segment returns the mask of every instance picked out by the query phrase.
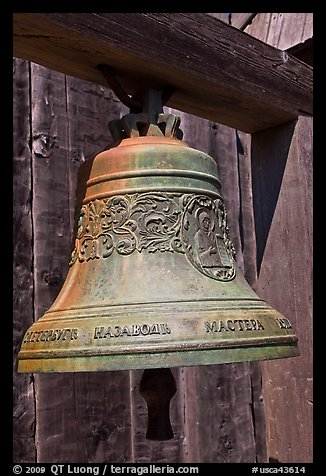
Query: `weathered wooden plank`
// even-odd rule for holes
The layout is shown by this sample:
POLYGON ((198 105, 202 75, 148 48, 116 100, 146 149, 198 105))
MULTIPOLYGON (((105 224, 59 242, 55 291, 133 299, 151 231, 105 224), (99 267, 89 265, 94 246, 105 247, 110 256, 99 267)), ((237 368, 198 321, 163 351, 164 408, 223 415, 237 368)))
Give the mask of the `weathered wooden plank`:
MULTIPOLYGON (((276 47, 280 44, 280 40, 282 36, 284 29, 284 13, 269 13, 270 19, 268 29, 264 34, 266 43, 276 47)), ((257 31, 256 37, 259 38, 261 33, 257 31)))
POLYGON ((312 107, 312 71, 310 67, 283 53, 204 13, 106 13, 16 13, 14 23, 14 55, 34 61, 67 74, 104 85, 105 81, 96 67, 99 63, 108 63, 119 72, 119 78, 126 89, 132 92, 140 85, 161 88, 171 86, 177 88, 167 104, 171 107, 233 127, 246 132, 253 132, 295 118, 300 110, 311 113, 312 107))
MULTIPOLYGON (((199 433, 199 408, 202 403, 201 398, 202 391, 197 382, 197 367, 181 367, 180 370, 178 385, 178 389, 180 393, 179 406, 179 410, 181 417, 182 425, 180 437, 180 441, 181 445, 180 452, 181 453, 180 462, 189 463, 202 462, 200 441, 202 437, 207 444, 207 437, 199 433)), ((206 401, 207 406, 211 405, 211 402, 206 401)))
POLYGON ((70 462, 99 463, 113 462, 118 463, 132 463, 131 430, 131 417, 129 377, 129 371, 117 371, 115 372, 86 372, 74 374, 74 411, 78 429, 77 438, 71 453, 70 462))
MULTIPOLYGON (((311 242, 310 238, 311 228, 311 181, 311 131, 310 124, 311 118, 301 117, 297 125, 291 123, 252 135, 252 160, 257 250, 257 263, 259 278, 255 286, 259 295, 290 319, 294 326, 299 338, 300 358, 283 360, 282 365, 277 361, 263 362, 263 392, 266 410, 267 450, 270 461, 293 462, 312 462, 312 416, 311 309, 311 242), (300 253, 297 242, 297 236, 300 236, 300 253), (310 272, 303 268, 310 267, 310 272)), ((298 48, 303 38, 312 37, 312 14, 258 14, 246 31, 260 39, 280 48, 298 48), (262 15, 269 15, 269 22, 263 22, 262 15)), ((300 56, 301 60, 310 62, 312 57, 308 50, 308 54, 300 56)))
MULTIPOLYGON (((238 224, 241 243, 241 250, 243 262, 243 270, 244 276, 250 285, 254 287, 257 279, 256 256, 256 240, 254 224, 253 201, 251 159, 251 136, 240 131, 235 131, 237 156, 238 160, 237 164, 239 181, 239 213, 238 224)), ((260 362, 250 362, 251 403, 249 403, 251 409, 252 415, 255 444, 255 461, 260 462, 264 462, 268 461, 267 455, 265 413, 265 409, 263 397, 262 370, 260 362)))
MULTIPOLYGON (((69 207, 67 192, 68 181, 67 158, 67 119, 64 75, 32 64, 31 98, 32 114, 33 192, 34 250, 35 308, 35 317, 39 319, 50 306, 62 287, 68 268, 70 245, 70 235, 68 231, 70 226, 69 207)), ((72 374, 35 374, 37 425, 36 430, 38 462, 70 462, 75 450, 78 429, 76 424, 74 404, 74 383, 72 374)))
POLYGON ((266 42, 269 31, 271 20, 273 14, 269 13, 258 13, 253 19, 251 23, 243 30, 252 36, 261 40, 262 41, 266 42))
POLYGON ((256 250, 257 270, 259 274, 267 242, 269 238, 270 229, 274 218, 275 209, 277 205, 282 184, 282 182, 295 125, 295 121, 291 122, 285 127, 279 126, 263 133, 265 139, 258 142, 255 135, 252 139, 252 173, 254 201, 253 200, 256 238, 256 250), (270 156, 274 158, 275 162, 270 159, 270 156))
POLYGON ((255 441, 252 409, 252 394, 250 380, 250 363, 227 364, 216 366, 205 366, 197 369, 197 388, 201 388, 200 397, 203 401, 209 401, 210 405, 200 405, 199 414, 200 454, 202 462, 236 463, 256 461, 256 446, 255 441))
POLYGON ((264 389, 262 379, 262 366, 261 362, 250 362, 251 393, 251 406, 254 430, 256 457, 256 463, 264 463, 268 462, 267 444, 266 427, 265 405, 263 391, 264 389))
POLYGON ((64 75, 33 64, 32 65, 32 133, 33 172, 33 187, 34 191, 33 210, 33 216, 35 227, 35 271, 36 275, 35 308, 36 316, 40 317, 47 309, 60 290, 68 270, 69 250, 67 243, 71 239, 66 229, 69 229, 69 215, 68 198, 66 190, 68 184, 67 163, 67 119, 65 95, 65 82, 64 75))
POLYGON ((33 229, 31 208, 32 204, 31 176, 30 125, 30 78, 29 63, 25 61, 14 59, 13 92, 13 151, 14 155, 13 168, 13 195, 15 199, 13 210, 13 299, 13 348, 14 352, 13 361, 14 365, 13 384, 13 461, 17 463, 32 463, 36 461, 34 384, 33 376, 26 374, 17 374, 17 356, 25 330, 32 324, 34 315, 33 302, 34 283, 33 278, 33 229))
POLYGON ((255 17, 256 13, 232 13, 231 16, 231 24, 232 26, 241 30, 245 29, 248 24, 250 24, 254 17, 255 17))
POLYGON ((281 361, 272 361, 264 364, 264 395, 266 407, 268 438, 268 453, 271 460, 285 462, 312 462, 312 284, 312 132, 312 118, 308 116, 300 116, 297 123, 289 123, 287 127, 279 127, 252 135, 253 182, 255 221, 256 226, 259 273, 256 288, 261 297, 289 318, 299 338, 300 357, 281 361))
POLYGON ((244 264, 244 276, 250 285, 254 285, 257 279, 256 264, 256 240, 254 228, 253 199, 251 176, 251 135, 238 131, 235 132, 236 137, 238 165, 237 163, 239 182, 239 194, 240 210, 238 220, 238 224, 241 241, 241 248, 244 264))
MULTIPOLYGON (((249 284, 255 288, 257 279, 256 256, 256 240, 254 224, 253 201, 251 158, 251 135, 235 130, 238 165, 237 163, 239 182, 239 230, 241 242, 241 249, 243 260, 243 270, 244 276, 249 284)), ((265 408, 263 396, 262 370, 260 362, 250 362, 251 403, 249 403, 251 409, 252 415, 255 446, 255 461, 261 463, 268 462, 266 440, 265 408)))
POLYGON ((283 50, 286 50, 294 45, 302 42, 302 38, 306 16, 306 13, 283 13, 283 19, 282 28, 280 33, 278 42, 277 47, 283 50))
POLYGON ((284 24, 284 28, 280 37, 278 48, 288 50, 295 46, 305 43, 307 40, 311 40, 313 37, 313 13, 299 13, 291 14, 285 13, 284 24))
POLYGON ((301 43, 302 42, 303 43, 312 38, 313 38, 313 20, 314 14, 312 13, 306 13, 305 21, 304 26, 302 33, 301 43))
POLYGON ((282 50, 291 50, 293 47, 301 44, 313 37, 313 13, 258 13, 249 25, 245 28, 245 32, 265 42, 270 45, 282 50))

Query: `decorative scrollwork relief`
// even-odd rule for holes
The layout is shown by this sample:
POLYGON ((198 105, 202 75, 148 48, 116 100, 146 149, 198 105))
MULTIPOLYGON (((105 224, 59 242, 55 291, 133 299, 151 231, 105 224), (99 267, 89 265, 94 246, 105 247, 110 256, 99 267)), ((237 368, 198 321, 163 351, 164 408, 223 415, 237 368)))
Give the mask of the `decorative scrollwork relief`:
POLYGON ((83 206, 80 213, 76 240, 70 264, 74 263, 77 258, 82 262, 91 259, 110 256, 114 250, 123 255, 127 255, 136 250, 140 252, 146 250, 152 253, 157 251, 184 252, 180 238, 181 212, 178 198, 182 194, 144 193, 119 196, 101 200, 95 200, 83 206))
POLYGON ((159 252, 176 252, 185 254, 193 266, 202 273, 212 278, 220 280, 232 280, 235 274, 233 263, 235 256, 235 251, 229 236, 225 206, 221 199, 213 200, 206 196, 197 196, 193 194, 159 193, 140 193, 116 196, 100 200, 95 200, 83 205, 79 217, 75 247, 72 253, 70 265, 74 264, 77 259, 81 262, 101 258, 107 258, 115 251, 121 255, 128 255, 136 251, 141 252, 145 250, 150 253, 159 252))

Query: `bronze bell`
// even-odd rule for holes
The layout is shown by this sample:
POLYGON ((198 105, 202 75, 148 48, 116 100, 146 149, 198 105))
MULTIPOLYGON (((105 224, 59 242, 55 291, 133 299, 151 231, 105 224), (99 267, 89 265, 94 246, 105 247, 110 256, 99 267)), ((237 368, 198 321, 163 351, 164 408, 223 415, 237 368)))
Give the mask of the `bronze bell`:
POLYGON ((163 368, 283 358, 298 355, 297 340, 289 320, 260 299, 246 282, 235 261, 235 251, 231 241, 216 163, 210 156, 190 147, 183 141, 179 118, 171 114, 164 114, 159 92, 151 90, 143 97, 143 110, 111 122, 110 129, 116 144, 96 156, 91 165, 77 226, 75 243, 66 280, 60 293, 51 308, 26 331, 19 355, 19 372, 69 372, 163 368))

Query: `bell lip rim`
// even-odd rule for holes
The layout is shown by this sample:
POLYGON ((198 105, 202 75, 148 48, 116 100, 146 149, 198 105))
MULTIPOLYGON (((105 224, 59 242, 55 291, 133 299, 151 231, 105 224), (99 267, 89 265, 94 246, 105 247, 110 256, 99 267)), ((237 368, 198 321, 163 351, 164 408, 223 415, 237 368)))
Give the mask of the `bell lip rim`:
POLYGON ((241 346, 238 339, 220 339, 216 342, 198 341, 184 343, 176 341, 170 344, 148 345, 149 344, 137 345, 130 344, 113 350, 111 346, 106 346, 102 348, 90 347, 82 349, 71 349, 55 350, 49 351, 45 349, 35 350, 36 349, 27 350, 21 349, 17 356, 20 361, 27 360, 35 361, 39 360, 58 359, 101 357, 110 357, 116 355, 136 356, 146 354, 159 354, 157 353, 169 354, 177 352, 181 352, 223 350, 234 350, 256 348, 271 348, 289 346, 294 347, 298 347, 298 337, 294 334, 265 337, 254 337, 246 339, 241 339, 241 346))
POLYGON ((293 358, 301 355, 298 345, 295 343, 291 345, 284 344, 271 346, 265 346, 263 355, 257 354, 262 347, 255 346, 243 348, 227 349, 214 349, 190 350, 183 352, 175 359, 176 352, 157 353, 155 354, 150 353, 122 355, 111 355, 91 356, 71 359, 68 367, 67 365, 69 358, 27 359, 18 361, 18 373, 58 373, 81 372, 130 370, 152 368, 171 368, 189 366, 218 365, 228 363, 276 360, 287 358, 293 358), (87 359, 87 365, 78 365, 80 360, 87 359), (126 361, 121 364, 121 359, 123 359, 127 357, 126 361), (108 365, 108 358, 113 358, 108 365), (234 353, 240 350, 240 355, 234 353), (56 364, 56 369, 50 368, 56 364), (275 352, 271 355, 268 355, 270 352, 275 352), (280 354, 275 354, 276 350, 280 354))

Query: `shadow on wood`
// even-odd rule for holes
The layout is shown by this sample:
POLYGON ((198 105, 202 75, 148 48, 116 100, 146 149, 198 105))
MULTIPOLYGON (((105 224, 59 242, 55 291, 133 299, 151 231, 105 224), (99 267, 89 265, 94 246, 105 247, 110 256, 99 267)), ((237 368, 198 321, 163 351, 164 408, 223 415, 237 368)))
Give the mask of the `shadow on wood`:
POLYGON ((170 421, 169 410, 171 400, 175 394, 177 389, 175 380, 170 369, 166 368, 160 368, 156 369, 145 369, 140 384, 139 391, 146 401, 148 409, 148 423, 146 435, 146 439, 162 441, 171 439, 174 436, 170 421))
POLYGON ((295 129, 296 121, 291 121, 285 126, 279 126, 255 133, 252 138, 252 177, 253 201, 257 254, 257 273, 259 274, 264 252, 282 184, 283 177, 286 165, 293 134, 295 129))

